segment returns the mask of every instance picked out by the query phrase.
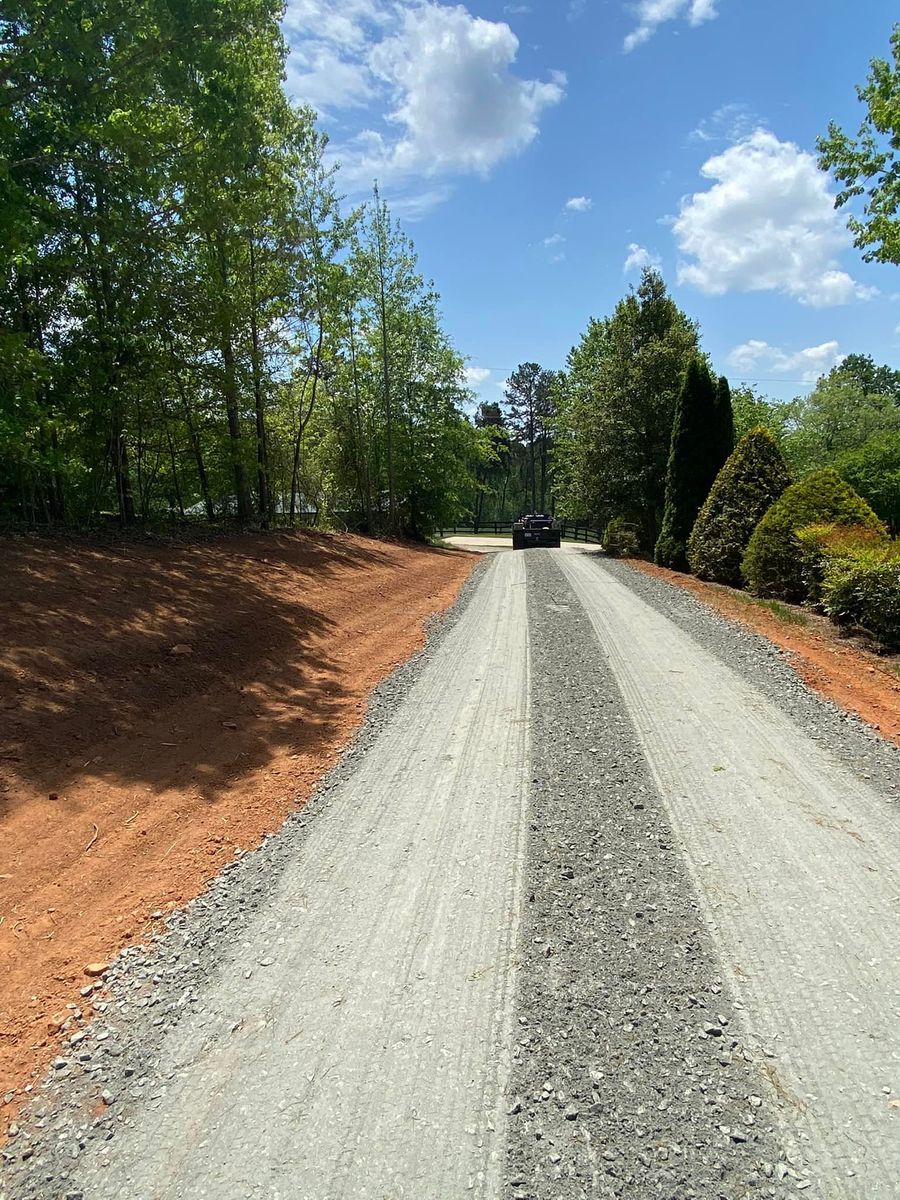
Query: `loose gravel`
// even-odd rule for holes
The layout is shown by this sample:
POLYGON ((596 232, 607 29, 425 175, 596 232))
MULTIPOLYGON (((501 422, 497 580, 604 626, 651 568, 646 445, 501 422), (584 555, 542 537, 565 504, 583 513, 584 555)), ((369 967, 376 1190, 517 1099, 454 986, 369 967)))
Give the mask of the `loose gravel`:
POLYGON ((738 673, 782 709, 813 739, 824 743, 847 766, 894 802, 900 801, 900 748, 887 741, 856 715, 845 711, 808 687, 793 668, 786 653, 762 637, 721 616, 684 589, 635 569, 620 561, 598 556, 604 568, 653 608, 674 622, 700 645, 738 673))
POLYGON ((517 1200, 568 1200, 582 1197, 691 1198, 781 1197, 808 1186, 801 1161, 789 1158, 780 1147, 779 1115, 763 1097, 758 1070, 742 1039, 742 1016, 723 981, 695 892, 623 702, 587 617, 550 554, 531 554, 527 562, 531 668, 533 785, 513 1071, 510 1086, 509 1195, 517 1200))
MULTIPOLYGON (((354 774, 367 751, 389 723, 409 691, 465 609, 487 565, 487 559, 476 566, 451 610, 429 622, 426 647, 373 690, 364 724, 334 769, 324 778, 312 799, 253 852, 236 851, 236 856, 203 895, 172 915, 153 914, 154 933, 148 945, 125 949, 106 972, 102 983, 85 980, 80 1006, 73 1005, 65 1043, 33 1099, 12 1126, 1 1157, 0 1200, 81 1200, 81 1193, 71 1182, 78 1159, 87 1152, 113 1151, 116 1134, 130 1123, 124 1101, 141 1101, 152 1110, 164 1103, 168 1081, 159 1069, 162 1042, 184 1016, 200 1009, 202 997, 220 971, 220 958, 226 947, 239 940, 249 918, 265 906, 288 863, 295 859, 312 825, 329 806, 334 789, 354 774)), ((248 967, 255 961, 249 949, 248 967)))

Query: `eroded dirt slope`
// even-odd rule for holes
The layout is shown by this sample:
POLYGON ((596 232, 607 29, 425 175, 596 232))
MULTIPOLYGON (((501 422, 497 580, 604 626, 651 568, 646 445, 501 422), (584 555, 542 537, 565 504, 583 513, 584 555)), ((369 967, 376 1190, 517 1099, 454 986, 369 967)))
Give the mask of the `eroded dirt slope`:
POLYGON ((250 848, 305 799, 361 721, 370 688, 421 645, 425 619, 449 605, 477 560, 471 555, 411 548, 350 537, 288 534, 187 546, 95 546, 22 539, 0 541, 0 1092, 0 1102, 53 1054, 52 1018, 78 999, 86 964, 107 960, 124 944, 145 938, 160 914, 192 897, 240 849, 250 848))

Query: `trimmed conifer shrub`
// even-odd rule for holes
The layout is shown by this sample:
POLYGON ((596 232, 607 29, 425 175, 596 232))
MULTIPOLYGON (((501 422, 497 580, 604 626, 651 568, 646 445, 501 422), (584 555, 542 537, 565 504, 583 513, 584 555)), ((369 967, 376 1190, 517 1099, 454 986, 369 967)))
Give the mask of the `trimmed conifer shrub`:
POLYGON ((688 544, 687 557, 691 570, 701 578, 733 586, 741 585, 741 563, 755 528, 766 512, 791 483, 790 473, 778 445, 768 430, 760 427, 746 434, 720 471, 694 525, 688 544))
POLYGON ((696 355, 690 362, 677 400, 666 479, 665 502, 662 526, 655 550, 656 563, 682 572, 688 569, 686 553, 687 543, 698 513, 722 464, 721 453, 721 439, 716 410, 716 386, 703 359, 696 355))
POLYGON ((813 524, 838 524, 844 526, 858 526, 886 533, 885 527, 867 503, 831 468, 812 474, 790 486, 761 519, 752 536, 742 563, 742 572, 752 591, 761 596, 778 598, 798 604, 805 599, 804 556, 796 531, 813 524))

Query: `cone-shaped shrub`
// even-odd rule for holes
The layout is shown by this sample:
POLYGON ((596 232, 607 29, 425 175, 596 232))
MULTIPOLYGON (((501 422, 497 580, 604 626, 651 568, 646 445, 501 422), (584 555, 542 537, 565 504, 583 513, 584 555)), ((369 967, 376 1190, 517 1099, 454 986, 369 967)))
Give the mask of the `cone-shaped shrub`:
POLYGON ((885 527, 867 503, 831 468, 812 474, 790 486, 765 514, 751 537, 742 565, 743 574, 751 589, 760 596, 775 597, 799 604, 806 598, 803 568, 804 559, 796 531, 806 526, 830 523, 885 531, 885 527))
POLYGON ((655 551, 657 564, 679 570, 688 570, 686 554, 687 542, 698 513, 722 464, 721 439, 716 410, 716 386, 704 361, 696 356, 690 362, 677 400, 666 479, 665 502, 662 527, 655 551))
POLYGON ((780 449, 768 429, 758 428, 746 434, 720 471, 710 493, 700 511, 689 540, 687 556, 691 570, 701 578, 733 586, 741 584, 741 563, 755 528, 766 512, 791 483, 790 474, 780 449))
POLYGON ((720 465, 725 463, 735 448, 735 440, 734 419, 730 388, 727 378, 722 375, 717 381, 715 407, 717 432, 719 441, 718 454, 720 465))

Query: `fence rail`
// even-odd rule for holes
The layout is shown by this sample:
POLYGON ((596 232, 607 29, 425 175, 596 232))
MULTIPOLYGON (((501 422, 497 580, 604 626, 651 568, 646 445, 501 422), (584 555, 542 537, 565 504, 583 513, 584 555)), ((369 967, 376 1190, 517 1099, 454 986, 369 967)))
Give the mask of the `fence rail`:
MULTIPOLYGON (((463 534, 501 536, 512 533, 513 521, 483 521, 444 527, 439 531, 441 536, 463 534)), ((559 521, 558 525, 563 539, 599 544, 601 540, 598 526, 592 523, 573 521, 559 521)))

